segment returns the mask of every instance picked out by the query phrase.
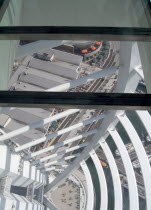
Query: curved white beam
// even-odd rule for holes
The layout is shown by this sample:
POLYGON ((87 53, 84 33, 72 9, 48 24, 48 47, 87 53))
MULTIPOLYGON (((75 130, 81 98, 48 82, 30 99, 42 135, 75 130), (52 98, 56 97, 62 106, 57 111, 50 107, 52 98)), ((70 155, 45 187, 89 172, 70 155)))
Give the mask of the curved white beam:
POLYGON ((137 114, 144 126, 147 132, 151 139, 151 117, 149 113, 147 112, 149 111, 136 111, 137 114))
MULTIPOLYGON (((90 135, 97 133, 97 129, 93 129, 95 130, 91 130, 85 133, 72 138, 58 143, 51 146, 38 151, 31 154, 32 156, 33 157, 34 157, 41 154, 45 153, 52 150, 63 146, 70 143, 74 142, 90 135)), ((33 165, 41 162, 38 160, 34 160, 36 161, 32 162, 33 165)))
POLYGON ((80 111, 80 109, 71 109, 66 111, 65 111, 50 117, 44 119, 33 123, 28 125, 15 130, 1 136, 0 137, 0 141, 3 141, 13 137, 17 136, 30 130, 35 128, 40 127, 44 125, 57 120, 65 117, 72 114, 76 113, 80 111))
POLYGON ((115 128, 108 130, 116 145, 118 150, 119 150, 123 163, 125 170, 127 178, 128 184, 129 194, 130 210, 139 210, 139 203, 138 194, 137 185, 135 177, 135 175, 130 158, 123 142, 120 136, 116 130, 115 128))
POLYGON ((151 174, 151 170, 148 158, 147 157, 145 150, 139 137, 137 133, 129 119, 128 119, 126 115, 118 115, 118 117, 120 121, 125 129, 130 139, 133 144, 134 148, 135 146, 135 151, 137 155, 140 165, 144 182, 145 191, 146 195, 146 200, 147 210, 150 210, 151 208, 151 178, 150 180, 151 174))
POLYGON ((108 198, 107 185, 105 175, 101 164, 99 160, 97 155, 96 154, 94 150, 93 149, 90 153, 90 155, 92 159, 96 169, 98 175, 100 186, 101 196, 100 203, 101 201, 100 206, 100 210, 107 210, 108 204, 108 198))
POLYGON ((103 142, 99 141, 99 143, 103 150, 107 159, 111 172, 113 182, 114 190, 114 209, 117 210, 122 210, 123 208, 123 204, 122 193, 121 184, 119 176, 119 173, 116 165, 115 160, 108 145, 105 141, 103 142))
MULTIPOLYGON (((94 122, 95 121, 105 118, 103 117, 106 115, 102 114, 100 115, 99 115, 95 117, 89 119, 68 127, 58 131, 51 134, 38 139, 23 145, 16 148, 15 149, 16 152, 18 152, 28 148, 32 146, 34 146, 50 139, 58 136, 73 130, 78 128, 89 124, 94 122)), ((31 155, 28 155, 28 158, 31 158, 32 157, 32 153, 31 155)))
POLYGON ((84 173, 86 179, 87 187, 87 199, 86 210, 93 210, 94 208, 94 190, 92 181, 90 172, 89 171, 88 166, 87 166, 85 161, 82 161, 80 164, 84 173))

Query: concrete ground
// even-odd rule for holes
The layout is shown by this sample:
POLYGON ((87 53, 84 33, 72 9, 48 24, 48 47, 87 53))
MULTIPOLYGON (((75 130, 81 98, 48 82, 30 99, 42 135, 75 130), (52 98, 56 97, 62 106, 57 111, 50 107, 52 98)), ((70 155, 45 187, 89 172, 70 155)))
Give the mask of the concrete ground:
POLYGON ((73 183, 72 181, 68 180, 61 185, 55 190, 51 193, 51 199, 54 204, 57 208, 59 210, 65 209, 68 210, 73 210, 80 209, 80 188, 73 183))

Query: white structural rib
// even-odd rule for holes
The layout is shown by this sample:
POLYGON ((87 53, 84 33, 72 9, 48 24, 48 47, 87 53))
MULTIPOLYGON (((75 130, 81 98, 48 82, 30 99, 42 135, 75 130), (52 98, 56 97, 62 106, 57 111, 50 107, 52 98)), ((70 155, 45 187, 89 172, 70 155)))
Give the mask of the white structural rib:
POLYGON ((145 191, 146 195, 146 200, 147 210, 150 210, 151 208, 151 178, 150 180, 151 174, 151 170, 148 158, 147 157, 145 150, 139 137, 137 133, 129 119, 128 119, 126 115, 118 115, 118 117, 120 121, 125 129, 129 137, 135 148, 136 153, 140 164, 141 169, 144 182, 145 191))
MULTIPOLYGON (((89 119, 68 127, 64 129, 58 131, 51 134, 38 139, 23 145, 16 148, 15 149, 16 152, 18 152, 28 148, 32 146, 34 146, 50 139, 58 136, 73 130, 78 128, 89 124, 94 122, 95 121, 99 120, 104 118, 105 115, 101 114, 102 115, 99 115, 95 117, 89 119)), ((28 158, 32 157, 32 155, 30 156, 28 156, 28 158)))
POLYGON ((134 172, 130 158, 123 142, 120 136, 114 127, 113 129, 109 129, 109 132, 113 139, 120 153, 122 159, 126 174, 128 183, 129 194, 130 210, 136 209, 134 210, 139 210, 139 204, 138 193, 136 181, 134 172))
POLYGON ((87 187, 87 199, 86 210, 93 210, 94 208, 94 190, 92 181, 90 172, 88 168, 88 166, 87 166, 85 161, 82 161, 80 164, 84 173, 86 179, 87 187))
POLYGON ((80 109, 71 109, 66 111, 65 111, 50 117, 44 119, 33 123, 18 129, 10 132, 1 136, 0 137, 0 141, 3 141, 13 137, 17 136, 30 130, 38 127, 44 126, 44 125, 54 121, 65 117, 72 114, 76 113, 80 111, 80 109))
POLYGON ((114 190, 114 209, 117 210, 121 210, 123 209, 122 194, 121 184, 119 176, 119 173, 116 165, 115 160, 108 145, 105 141, 103 142, 99 141, 99 143, 103 150, 107 159, 111 172, 113 182, 114 190))
POLYGON ((147 132, 151 139, 151 117, 149 113, 147 112, 149 111, 136 111, 137 114, 144 126, 147 132))
POLYGON ((72 147, 69 148, 55 153, 51 155, 49 155, 43 158, 40 158, 38 163, 40 163, 53 158, 57 157, 61 155, 64 155, 65 154, 73 151, 84 147, 88 145, 90 143, 87 142, 85 143, 83 143, 76 146, 72 147))
POLYGON ((55 166, 48 168, 45 169, 41 172, 47 172, 57 169, 63 169, 69 166, 67 165, 58 165, 60 166, 55 166))
MULTIPOLYGON (((97 129, 93 129, 95 130, 91 130, 85 133, 72 138, 61 142, 51 146, 38 151, 31 154, 30 155, 29 157, 34 157, 41 154, 45 153, 52 150, 63 146, 67 144, 72 143, 83 138, 93 134, 97 133, 97 129)), ((35 164, 40 163, 40 160, 35 160, 32 164, 34 165, 35 164)), ((27 158, 28 158, 28 156, 24 157, 27 158)))
POLYGON ((100 186, 101 196, 100 203, 101 201, 100 206, 100 210, 107 210, 108 204, 108 198, 107 185, 106 180, 102 166, 99 160, 97 155, 96 154, 94 150, 93 149, 90 153, 90 155, 92 159, 96 169, 98 175, 100 186))
POLYGON ((76 154, 62 158, 61 158, 57 160, 46 163, 36 168, 39 168, 37 169, 45 168, 51 165, 55 165, 54 164, 62 162, 67 160, 72 159, 76 157, 80 156, 80 153, 78 153, 76 154))
POLYGON ((74 80, 71 81, 67 83, 60 85, 57 86, 46 90, 44 91, 48 92, 52 92, 65 91, 69 89, 74 88, 81 85, 86 83, 100 78, 103 77, 107 76, 116 72, 119 69, 116 67, 111 67, 106 69, 93 73, 94 74, 90 74, 87 76, 85 76, 81 78, 74 80))

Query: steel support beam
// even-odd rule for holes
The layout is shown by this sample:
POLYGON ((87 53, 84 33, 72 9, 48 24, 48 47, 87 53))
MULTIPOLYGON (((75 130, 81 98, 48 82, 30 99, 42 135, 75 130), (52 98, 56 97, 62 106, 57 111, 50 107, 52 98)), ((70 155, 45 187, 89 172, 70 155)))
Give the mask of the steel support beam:
POLYGON ((83 27, 76 26, 78 27, 66 26, 12 26, 13 27, 9 26, 5 27, 0 27, 0 39, 3 40, 100 40, 121 41, 150 41, 151 39, 151 28, 147 28, 125 27, 91 27, 87 26, 83 27))
POLYGON ((49 162, 45 164, 41 165, 38 167, 36 168, 40 169, 48 167, 48 166, 56 164, 67 160, 75 158, 81 155, 79 154, 81 153, 76 153, 76 154, 62 158, 59 159, 54 161, 49 162))
POLYGON ((46 92, 56 92, 70 90, 68 89, 74 88, 81 85, 91 81, 99 79, 99 78, 107 76, 116 72, 119 69, 116 67, 109 67, 111 68, 104 69, 100 71, 96 72, 92 74, 90 74, 81 78, 79 78, 75 80, 73 80, 67 83, 62 84, 52 88, 46 90, 46 92))
POLYGON ((0 141, 3 141, 13 137, 17 136, 30 130, 38 127, 44 126, 44 125, 54 121, 65 117, 71 114, 73 114, 80 111, 78 110, 80 109, 74 109, 72 110, 68 110, 55 115, 44 119, 33 123, 28 125, 15 130, 1 136, 0 137, 0 141))
MULTIPOLYGON (((45 186, 45 193, 49 191, 50 190, 52 190, 60 185, 73 171, 79 167, 79 163, 83 160, 85 160, 89 157, 88 155, 91 151, 93 149, 98 146, 97 144, 101 138, 105 133, 107 130, 109 126, 114 120, 117 113, 116 111, 108 111, 107 113, 106 111, 106 116, 102 123, 100 128, 96 134, 95 134, 90 143, 82 152, 80 156, 81 157, 76 158, 71 165, 68 166, 66 170, 61 173, 57 178, 52 181, 49 185, 45 186)), ((122 42, 121 44, 120 59, 120 63, 121 63, 119 71, 117 83, 116 87, 115 92, 118 92, 133 91, 134 93, 136 86, 135 82, 137 85, 139 80, 131 78, 129 74, 130 70, 134 69, 133 68, 133 65, 132 67, 130 66, 131 60, 131 56, 132 44, 131 42, 125 43, 127 42, 122 42), (132 89, 128 88, 127 90, 127 84, 129 80, 133 79, 133 84, 132 89)))
POLYGON ((50 204, 50 200, 49 202, 45 196, 43 197, 43 201, 44 205, 48 208, 47 209, 53 210, 57 210, 57 209, 51 202, 50 204))
POLYGON ((60 165, 56 166, 44 169, 43 172, 47 172, 57 169, 63 169, 69 166, 67 165, 60 165))
POLYGON ((7 91, 1 91, 0 94, 0 106, 7 107, 11 106, 12 107, 29 107, 48 108, 52 107, 61 108, 69 108, 73 109, 77 108, 88 109, 104 109, 121 110, 151 110, 151 94, 146 94, 114 93, 93 93, 89 92, 89 93, 70 92, 66 93, 62 92, 37 92, 19 91, 15 92, 7 91))
MULTIPOLYGON (((40 155, 47 152, 60 147, 64 146, 64 145, 72 143, 86 137, 90 135, 92 135, 96 133, 97 133, 97 129, 93 129, 95 130, 91 130, 83 134, 77 136, 70 139, 68 139, 64 141, 58 143, 49 147, 45 148, 31 154, 30 157, 34 157, 38 155, 40 155)), ((42 162, 45 157, 39 160, 36 160, 31 164, 35 165, 41 162, 42 162)))
MULTIPOLYGON (((73 130, 83 126, 87 125, 96 121, 104 118, 106 116, 102 114, 100 115, 99 115, 95 117, 89 119, 68 127, 53 133, 49 135, 45 136, 41 138, 28 143, 23 145, 16 148, 15 149, 16 152, 18 152, 28 148, 32 146, 34 146, 50 139, 58 136, 73 130)), ((31 158, 32 156, 32 154, 27 157, 27 158, 31 158)))
POLYGON ((80 144, 76 146, 72 147, 69 148, 55 153, 51 155, 47 156, 43 158, 40 158, 38 163, 40 163, 53 158, 57 157, 61 155, 63 155, 69 152, 82 148, 90 144, 87 142, 80 144))

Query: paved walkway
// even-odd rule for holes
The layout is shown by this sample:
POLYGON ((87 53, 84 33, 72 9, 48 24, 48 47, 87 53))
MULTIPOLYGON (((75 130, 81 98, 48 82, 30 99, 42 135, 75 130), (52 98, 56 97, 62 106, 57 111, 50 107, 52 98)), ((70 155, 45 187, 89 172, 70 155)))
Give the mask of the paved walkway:
POLYGON ((75 184, 72 181, 68 180, 67 181, 63 183, 65 184, 60 185, 56 190, 51 193, 51 199, 53 203, 54 203, 58 210, 63 210, 61 209, 69 210, 73 210, 80 209, 80 188, 75 184))

